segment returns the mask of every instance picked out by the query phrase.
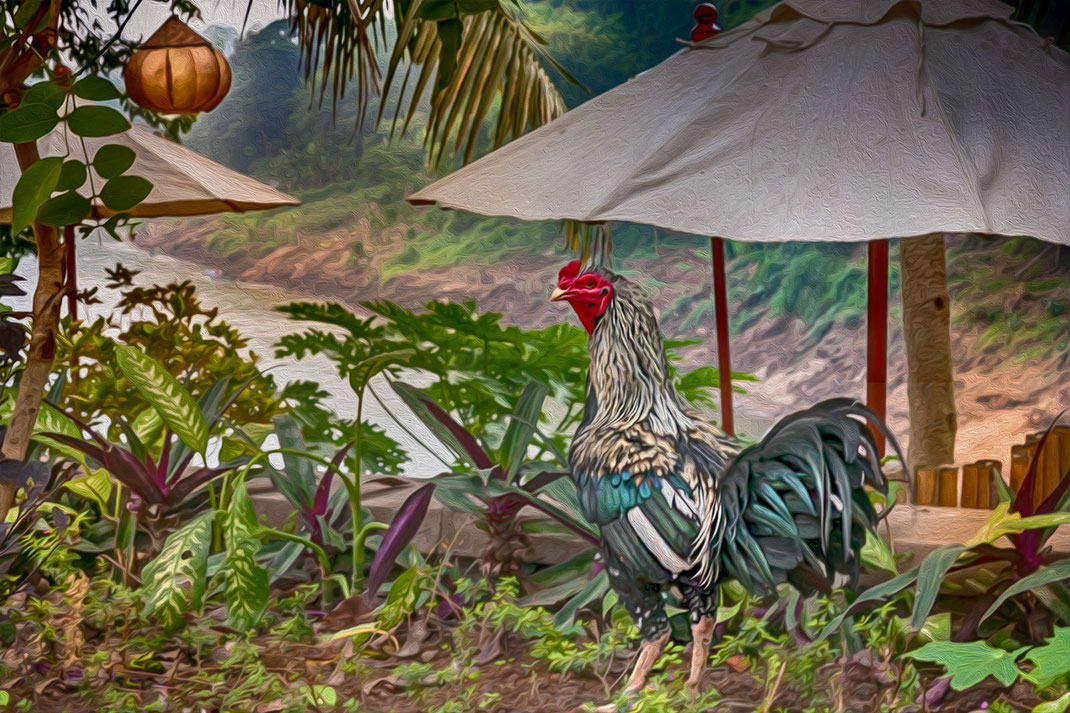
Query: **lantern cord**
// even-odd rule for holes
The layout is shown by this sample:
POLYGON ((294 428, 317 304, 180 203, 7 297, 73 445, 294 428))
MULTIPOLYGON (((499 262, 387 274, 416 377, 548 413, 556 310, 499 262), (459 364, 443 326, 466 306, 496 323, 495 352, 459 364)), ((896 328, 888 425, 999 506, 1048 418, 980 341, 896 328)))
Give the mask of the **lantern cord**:
POLYGON ((142 4, 143 0, 136 0, 136 1, 128 14, 119 25, 115 33, 104 45, 94 58, 81 67, 73 76, 72 79, 83 73, 87 69, 95 64, 121 36, 127 24, 142 4))

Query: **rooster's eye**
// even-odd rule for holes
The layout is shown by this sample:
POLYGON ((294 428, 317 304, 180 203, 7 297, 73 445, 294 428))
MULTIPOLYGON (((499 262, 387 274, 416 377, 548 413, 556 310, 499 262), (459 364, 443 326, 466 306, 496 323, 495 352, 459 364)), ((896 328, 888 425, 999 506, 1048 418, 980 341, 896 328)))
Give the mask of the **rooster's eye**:
POLYGON ((587 281, 585 286, 588 287, 593 287, 596 285, 596 281, 593 279, 591 279, 587 281))

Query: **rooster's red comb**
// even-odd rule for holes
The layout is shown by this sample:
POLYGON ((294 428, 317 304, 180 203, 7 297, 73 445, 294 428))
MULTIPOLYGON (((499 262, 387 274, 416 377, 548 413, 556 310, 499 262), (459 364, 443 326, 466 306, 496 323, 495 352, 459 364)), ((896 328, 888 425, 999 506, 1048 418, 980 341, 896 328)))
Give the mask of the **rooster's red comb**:
POLYGON ((568 279, 573 279, 580 273, 581 267, 581 261, 577 260, 573 260, 562 268, 559 273, 559 282, 568 279))

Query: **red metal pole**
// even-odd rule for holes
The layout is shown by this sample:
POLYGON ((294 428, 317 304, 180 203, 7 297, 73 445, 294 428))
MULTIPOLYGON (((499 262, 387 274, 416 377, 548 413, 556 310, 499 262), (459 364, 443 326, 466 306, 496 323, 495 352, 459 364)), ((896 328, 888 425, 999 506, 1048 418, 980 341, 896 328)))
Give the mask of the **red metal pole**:
POLYGON ((727 308, 727 291, 723 239, 715 237, 711 239, 713 279, 718 357, 722 419, 722 430, 729 435, 734 435, 734 423, 732 403, 731 363, 729 345, 729 330, 727 308))
MULTIPOLYGON (((868 288, 867 311, 867 384, 866 403, 882 420, 886 419, 888 309, 888 280, 889 246, 887 240, 875 240, 868 243, 868 288)), ((883 435, 874 429, 876 439, 880 454, 884 454, 885 445, 883 435)))
POLYGON ((65 246, 66 250, 65 257, 66 262, 68 311, 72 321, 77 320, 77 274, 75 249, 75 226, 69 225, 65 227, 65 246))

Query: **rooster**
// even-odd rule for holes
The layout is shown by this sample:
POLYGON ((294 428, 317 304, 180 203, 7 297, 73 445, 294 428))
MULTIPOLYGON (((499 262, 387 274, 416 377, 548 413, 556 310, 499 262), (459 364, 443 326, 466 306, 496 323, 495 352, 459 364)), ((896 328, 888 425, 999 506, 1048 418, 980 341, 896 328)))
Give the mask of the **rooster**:
POLYGON ((875 441, 865 422, 874 423, 894 447, 894 439, 874 413, 848 399, 829 400, 783 419, 756 445, 744 448, 705 420, 675 392, 654 307, 642 289, 621 276, 572 261, 562 269, 551 300, 569 302, 589 335, 589 366, 584 414, 567 455, 583 513, 599 529, 601 554, 613 590, 640 630, 642 645, 625 691, 631 695, 641 689, 671 634, 664 603, 670 597, 683 602, 690 614, 693 648, 687 687, 694 693, 703 679, 714 627, 717 582, 732 577, 750 591, 765 596, 787 581, 805 594, 829 590, 837 574, 857 577, 861 548, 878 519, 865 487, 887 492, 875 441))

